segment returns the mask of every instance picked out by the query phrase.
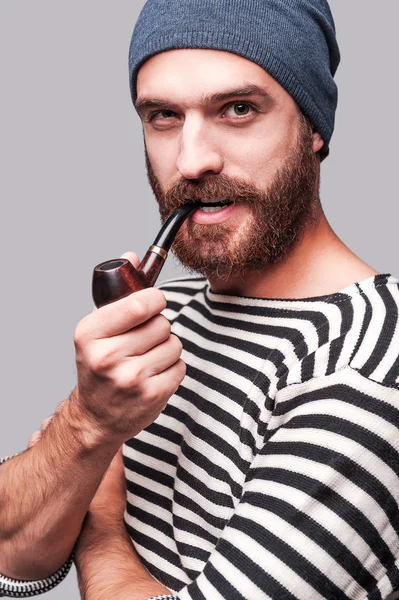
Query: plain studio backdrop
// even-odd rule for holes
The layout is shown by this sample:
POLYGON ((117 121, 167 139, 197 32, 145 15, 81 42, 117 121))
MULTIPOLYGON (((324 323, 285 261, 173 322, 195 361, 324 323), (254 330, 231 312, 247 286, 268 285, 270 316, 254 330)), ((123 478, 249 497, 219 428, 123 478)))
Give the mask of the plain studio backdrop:
MULTIPOLYGON (((156 206, 146 178, 140 122, 131 104, 128 85, 127 56, 132 29, 144 1, 71 0, 61 3, 50 0, 0 0, 0 114, 1 280, 1 419, 0 456, 9 455, 24 448, 30 435, 74 387, 76 376, 72 333, 79 320, 92 310, 91 289, 93 265, 132 249, 142 256, 158 231, 160 222, 156 206)), ((380 272, 399 276, 397 167, 399 127, 397 100, 397 24, 399 16, 399 1, 331 0, 343 60, 336 78, 339 88, 339 106, 330 157, 322 164, 322 201, 329 221, 340 237, 364 260, 380 272)), ((74 570, 60 586, 46 595, 49 600, 78 599, 79 594, 74 570)), ((161 278, 183 274, 170 258, 161 278)))

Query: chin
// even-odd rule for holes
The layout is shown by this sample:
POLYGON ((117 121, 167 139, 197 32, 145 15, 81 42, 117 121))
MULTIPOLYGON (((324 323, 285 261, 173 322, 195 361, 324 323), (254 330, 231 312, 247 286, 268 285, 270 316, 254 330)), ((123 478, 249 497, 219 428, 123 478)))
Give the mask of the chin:
POLYGON ((229 258, 230 253, 226 249, 226 244, 223 244, 223 242, 217 242, 213 243, 205 242, 204 244, 200 244, 196 247, 196 251, 203 260, 214 261, 217 259, 225 260, 229 258))

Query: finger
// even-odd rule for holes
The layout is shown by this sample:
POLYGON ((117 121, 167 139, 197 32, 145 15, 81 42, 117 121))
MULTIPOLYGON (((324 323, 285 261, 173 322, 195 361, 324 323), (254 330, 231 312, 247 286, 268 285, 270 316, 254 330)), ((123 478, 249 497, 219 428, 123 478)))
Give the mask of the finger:
POLYGON ((147 379, 164 371, 173 365, 180 359, 182 352, 182 345, 178 337, 172 334, 166 341, 153 348, 144 355, 135 358, 135 365, 134 365, 140 379, 147 379))
POLYGON ((138 268, 140 261, 139 257, 134 252, 130 251, 129 251, 122 254, 121 258, 124 258, 130 261, 131 264, 136 268, 138 268))
POLYGON ((162 315, 157 315, 145 323, 124 334, 108 339, 103 342, 104 346, 102 360, 102 364, 108 368, 112 368, 125 359, 131 357, 143 355, 153 348, 166 341, 170 336, 171 327, 169 321, 162 315))
POLYGON ((161 373, 150 378, 147 384, 147 391, 150 397, 156 397, 158 390, 162 390, 163 396, 168 399, 174 395, 185 378, 186 372, 186 365, 182 359, 179 359, 176 363, 161 373))
POLYGON ((162 315, 158 315, 136 328, 131 332, 124 334, 122 338, 126 336, 126 340, 124 342, 125 355, 130 356, 136 356, 145 354, 153 348, 168 340, 171 334, 171 323, 162 315))
POLYGON ((166 308, 166 300, 164 295, 158 288, 148 288, 134 293, 120 300, 104 306, 93 312, 82 320, 78 325, 75 331, 75 341, 78 343, 86 343, 91 340, 109 338, 126 332, 135 327, 147 321, 154 316, 161 313, 166 308))

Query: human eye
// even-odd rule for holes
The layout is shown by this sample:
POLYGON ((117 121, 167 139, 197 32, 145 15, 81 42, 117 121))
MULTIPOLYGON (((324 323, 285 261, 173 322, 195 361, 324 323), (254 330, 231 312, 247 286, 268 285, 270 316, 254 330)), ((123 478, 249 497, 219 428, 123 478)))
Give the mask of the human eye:
POLYGON ((253 116, 258 112, 254 106, 250 103, 246 102, 234 102, 229 105, 223 114, 224 119, 225 117, 236 120, 246 120, 252 116, 253 116))
POLYGON ((166 109, 162 110, 151 112, 145 120, 150 123, 155 127, 160 128, 167 127, 174 124, 179 117, 174 111, 166 109))

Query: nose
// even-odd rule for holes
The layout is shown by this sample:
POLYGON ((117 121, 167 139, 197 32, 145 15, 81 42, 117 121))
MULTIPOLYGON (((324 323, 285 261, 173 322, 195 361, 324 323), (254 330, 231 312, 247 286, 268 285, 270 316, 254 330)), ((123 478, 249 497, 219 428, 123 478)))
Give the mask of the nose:
POLYGON ((177 162, 177 168, 183 178, 188 179, 198 179, 205 175, 214 174, 218 174, 222 171, 224 163, 220 149, 210 130, 200 119, 190 118, 187 117, 181 131, 180 151, 177 162))

